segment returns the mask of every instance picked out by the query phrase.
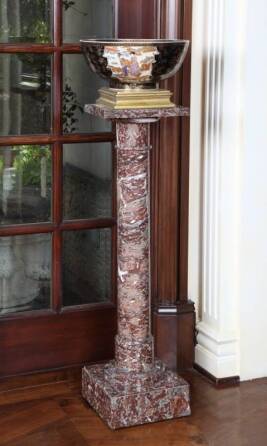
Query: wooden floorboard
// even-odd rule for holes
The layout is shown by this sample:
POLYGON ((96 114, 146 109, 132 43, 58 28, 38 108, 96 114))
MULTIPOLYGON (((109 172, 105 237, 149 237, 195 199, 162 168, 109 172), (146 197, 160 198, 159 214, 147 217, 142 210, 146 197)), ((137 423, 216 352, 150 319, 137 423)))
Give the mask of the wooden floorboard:
POLYGON ((80 393, 80 373, 70 374, 66 373, 62 379, 58 374, 54 380, 51 374, 46 384, 44 376, 40 376, 39 383, 37 377, 13 380, 10 387, 10 382, 1 382, 0 403, 0 445, 11 446, 174 446, 267 446, 267 379, 259 380, 243 383, 238 387, 222 389, 216 389, 200 375, 196 372, 192 371, 183 376, 190 382, 192 394, 192 417, 113 431, 109 430, 101 420, 82 399, 80 393))

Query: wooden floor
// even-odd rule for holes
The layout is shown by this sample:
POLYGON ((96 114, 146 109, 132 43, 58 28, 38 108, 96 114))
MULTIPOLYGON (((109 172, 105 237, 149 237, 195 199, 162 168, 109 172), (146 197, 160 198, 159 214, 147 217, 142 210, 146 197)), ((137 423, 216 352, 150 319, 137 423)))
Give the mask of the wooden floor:
POLYGON ((196 372, 193 371, 183 376, 191 383, 192 395, 192 416, 187 418, 120 430, 114 432, 109 430, 104 424, 82 399, 80 395, 80 371, 37 375, 33 377, 14 379, 7 382, 0 382, 0 445, 15 446, 147 446, 195 446, 199 445, 222 446, 267 446, 267 379, 258 380, 241 384, 240 387, 217 390, 196 372))

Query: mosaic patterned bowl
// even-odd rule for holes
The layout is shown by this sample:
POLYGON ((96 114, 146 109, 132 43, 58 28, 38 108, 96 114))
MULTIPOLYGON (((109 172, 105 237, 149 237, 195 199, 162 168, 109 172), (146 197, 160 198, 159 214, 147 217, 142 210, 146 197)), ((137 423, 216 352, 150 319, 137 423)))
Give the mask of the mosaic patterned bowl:
POLYGON ((183 40, 147 39, 143 40, 139 39, 83 39, 80 42, 87 61, 92 70, 103 78, 110 80, 110 87, 117 88, 136 88, 149 87, 154 88, 158 82, 173 76, 178 71, 182 64, 186 55, 190 41, 183 40))

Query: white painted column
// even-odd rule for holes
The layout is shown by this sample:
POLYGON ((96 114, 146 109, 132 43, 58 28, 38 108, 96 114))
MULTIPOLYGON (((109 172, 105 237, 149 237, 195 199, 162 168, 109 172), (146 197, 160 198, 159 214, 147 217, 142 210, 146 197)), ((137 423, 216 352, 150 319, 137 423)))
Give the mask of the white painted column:
POLYGON ((267 344, 265 340, 266 336, 267 314, 267 176, 266 172, 267 160, 267 70, 266 48, 267 32, 267 0, 247 0, 247 18, 245 38, 245 61, 243 73, 244 82, 243 93, 243 108, 244 112, 243 131, 241 193, 240 204, 241 208, 240 241, 240 294, 241 298, 240 315, 240 375, 242 380, 263 377, 267 377, 267 344))
POLYGON ((197 328, 198 332, 195 356, 195 362, 217 378, 239 375, 239 271, 238 267, 239 257, 239 192, 240 184, 239 165, 241 129, 240 96, 243 49, 244 5, 243 0, 194 0, 192 63, 191 146, 190 199, 189 259, 189 291, 191 300, 197 297, 198 319, 197 328))

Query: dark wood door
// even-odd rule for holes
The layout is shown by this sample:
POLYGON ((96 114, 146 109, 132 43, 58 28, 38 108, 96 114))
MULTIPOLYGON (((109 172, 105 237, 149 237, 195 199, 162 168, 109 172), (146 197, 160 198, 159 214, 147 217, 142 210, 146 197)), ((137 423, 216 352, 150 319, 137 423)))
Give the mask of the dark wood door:
MULTIPOLYGON (((0 377, 45 369, 66 367, 113 357, 113 341, 116 330, 115 289, 116 226, 114 181, 115 161, 112 146, 114 136, 110 127, 100 121, 90 119, 81 112, 84 103, 94 102, 101 81, 89 72, 80 53, 79 38, 86 35, 105 36, 112 35, 115 21, 115 33, 121 37, 166 37, 191 38, 192 0, 1 0, 0 17, 0 369, 0 377)), ((152 292, 157 355, 173 368, 192 367, 194 346, 194 306, 188 299, 187 283, 188 183, 189 159, 189 121, 184 119, 168 120, 153 128, 152 177, 152 292)), ((174 100, 181 105, 189 106, 190 92, 190 53, 179 75, 168 83, 167 87, 174 91, 174 100)))
POLYGON ((4 376, 80 364, 112 357, 115 329, 115 244, 116 228, 115 223, 113 133, 109 124, 90 118, 83 113, 83 104, 95 101, 97 92, 102 83, 96 75, 90 74, 80 50, 79 38, 85 35, 112 36, 114 32, 114 12, 112 0, 18 0, 1 0, 0 15, 0 356, 0 376, 4 376))

